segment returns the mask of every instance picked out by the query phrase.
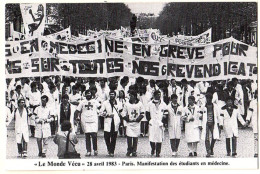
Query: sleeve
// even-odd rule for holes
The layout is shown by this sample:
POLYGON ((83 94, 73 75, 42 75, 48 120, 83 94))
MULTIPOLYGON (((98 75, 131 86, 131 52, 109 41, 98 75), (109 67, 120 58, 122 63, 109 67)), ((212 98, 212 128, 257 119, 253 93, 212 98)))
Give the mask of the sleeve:
POLYGON ((239 121, 242 125, 245 125, 245 122, 243 118, 239 112, 237 112, 237 117, 239 121))
POLYGON ((76 109, 77 111, 81 111, 82 109, 83 104, 84 103, 80 102, 76 109))
POLYGON ((246 120, 249 121, 250 121, 251 118, 253 114, 254 110, 252 104, 253 106, 253 102, 251 102, 248 109, 246 120))
POLYGON ((11 122, 14 117, 14 111, 12 114, 11 111, 9 108, 6 108, 7 110, 6 124, 7 127, 11 122))
POLYGON ((39 123, 40 119, 39 118, 38 112, 39 108, 38 106, 34 111, 35 118, 35 122, 38 123, 39 123))

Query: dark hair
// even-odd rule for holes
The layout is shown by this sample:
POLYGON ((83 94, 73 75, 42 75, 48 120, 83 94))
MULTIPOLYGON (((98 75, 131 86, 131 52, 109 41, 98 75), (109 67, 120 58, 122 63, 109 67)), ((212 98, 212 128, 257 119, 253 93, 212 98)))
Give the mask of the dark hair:
POLYGON ((175 99, 176 98, 177 100, 178 96, 176 94, 172 94, 171 97, 171 99, 175 99))
POLYGON ((69 131, 71 129, 71 125, 70 121, 66 120, 61 124, 61 131, 69 131))
POLYGON ((33 88, 37 86, 36 82, 32 82, 30 86, 32 87, 30 88, 33 88))
POLYGON ((227 84, 227 87, 233 87, 234 85, 233 81, 229 81, 227 84))
POLYGON ((181 82, 182 84, 185 83, 187 84, 189 82, 185 79, 182 79, 181 82))
POLYGON ((66 94, 65 93, 62 97, 62 99, 69 99, 69 96, 66 94))
POLYGON ((153 94, 155 96, 159 94, 160 94, 162 93, 158 90, 155 90, 153 94))
POLYGON ((46 102, 48 102, 48 98, 49 100, 48 96, 44 95, 40 98, 42 99, 46 99, 46 102))
POLYGON ((18 101, 19 104, 22 100, 25 101, 25 99, 24 98, 20 98, 18 101))
POLYGON ((238 79, 236 78, 232 78, 232 82, 238 81, 238 79))
POLYGON ((195 97, 193 96, 189 96, 188 99, 190 99, 194 101, 195 101, 195 97))
POLYGON ((21 89, 21 85, 17 85, 15 90, 21 89))

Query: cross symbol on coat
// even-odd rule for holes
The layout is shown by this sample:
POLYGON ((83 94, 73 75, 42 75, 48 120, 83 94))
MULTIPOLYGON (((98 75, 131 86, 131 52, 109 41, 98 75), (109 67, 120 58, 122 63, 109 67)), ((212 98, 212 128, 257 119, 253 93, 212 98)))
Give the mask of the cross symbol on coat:
POLYGON ((137 114, 136 110, 132 110, 131 114, 133 118, 136 118, 137 114))
POLYGON ((93 105, 91 105, 91 102, 88 102, 88 105, 85 105, 85 109, 86 107, 88 111, 89 110, 93 108, 93 105))

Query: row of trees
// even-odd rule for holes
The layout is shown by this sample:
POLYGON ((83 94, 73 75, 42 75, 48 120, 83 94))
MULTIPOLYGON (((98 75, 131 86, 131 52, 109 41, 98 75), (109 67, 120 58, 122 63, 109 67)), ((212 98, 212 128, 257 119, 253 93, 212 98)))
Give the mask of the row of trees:
POLYGON ((212 37, 213 41, 216 41, 222 39, 231 35, 237 39, 242 40, 244 37, 248 42, 249 25, 250 23, 257 20, 257 3, 253 2, 221 2, 181 3, 173 3, 167 3, 159 15, 157 19, 154 27, 159 29, 164 34, 168 34, 172 35, 173 31, 176 35, 179 31, 179 33, 183 33, 187 35, 195 35, 199 34, 212 27, 212 37))

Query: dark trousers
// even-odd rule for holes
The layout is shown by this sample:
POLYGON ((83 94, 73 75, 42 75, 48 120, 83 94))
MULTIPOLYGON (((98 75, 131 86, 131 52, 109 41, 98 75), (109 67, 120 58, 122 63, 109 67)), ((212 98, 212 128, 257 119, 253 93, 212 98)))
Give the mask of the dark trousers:
POLYGON ((51 135, 55 135, 56 131, 56 120, 50 122, 51 131, 51 135))
POLYGON ((126 134, 126 127, 122 124, 120 124, 119 129, 119 133, 121 136, 125 136, 126 134))
POLYGON ((27 143, 25 142, 23 136, 21 142, 22 143, 17 143, 18 151, 19 155, 20 154, 24 151, 27 151, 27 143))
POLYGON ((99 118, 100 124, 100 128, 103 129, 104 129, 104 117, 100 116, 99 118))
POLYGON ((134 153, 136 153, 137 149, 138 139, 138 137, 127 137, 127 146, 128 144, 127 152, 134 153))
POLYGON ((215 141, 216 141, 213 137, 214 123, 212 122, 208 123, 206 125, 206 135, 205 144, 207 153, 209 153, 213 152, 215 141), (211 143, 210 142, 210 131, 212 136, 211 143))
POLYGON ((143 134, 147 134, 148 132, 148 121, 141 121, 141 133, 143 134))
MULTIPOLYGON (((236 153, 237 143, 237 137, 233 136, 232 139, 232 153, 236 153)), ((230 138, 226 138, 226 147, 227 153, 230 153, 231 152, 230 143, 230 138)))
POLYGON ((97 151, 97 133, 93 132, 91 133, 85 133, 86 146, 87 152, 91 152, 91 139, 92 137, 93 149, 95 151, 97 151))
POLYGON ((161 147, 162 143, 160 143, 150 142, 151 150, 152 148, 152 153, 154 153, 156 149, 156 153, 156 154, 160 154, 161 152, 161 147))
POLYGON ((30 125, 31 134, 34 138, 35 132, 35 126, 30 125))
POLYGON ((115 154, 114 153, 116 144, 117 136, 117 131, 115 132, 108 132, 104 131, 104 137, 108 152, 109 153, 115 154))
POLYGON ((172 152, 177 152, 178 150, 179 145, 180 141, 180 139, 170 139, 171 148, 172 152))

